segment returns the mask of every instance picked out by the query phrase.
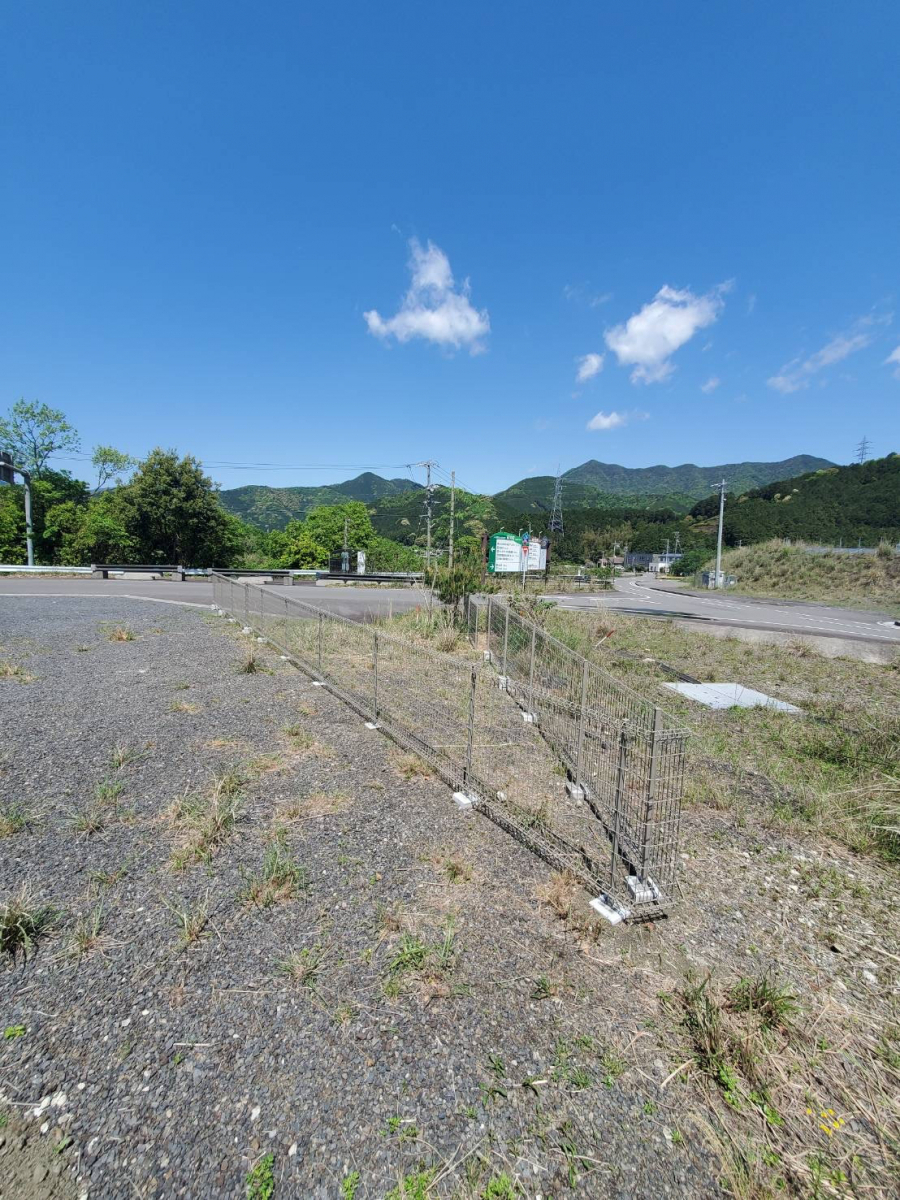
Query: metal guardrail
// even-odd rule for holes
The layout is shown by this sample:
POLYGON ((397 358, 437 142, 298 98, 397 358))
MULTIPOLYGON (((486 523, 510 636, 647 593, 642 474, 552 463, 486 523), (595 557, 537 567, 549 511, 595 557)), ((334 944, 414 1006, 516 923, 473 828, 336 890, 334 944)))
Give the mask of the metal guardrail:
POLYGON ((656 915, 672 899, 677 833, 676 770, 683 731, 633 729, 609 711, 589 707, 604 697, 596 683, 576 699, 555 684, 550 663, 538 658, 528 707, 518 683, 509 687, 522 653, 518 625, 506 640, 507 677, 498 679, 494 665, 436 652, 374 627, 343 618, 280 592, 212 573, 215 605, 260 635, 398 743, 425 758, 454 789, 471 797, 476 808, 557 869, 570 871, 586 888, 639 915, 656 915), (583 797, 564 790, 554 754, 548 752, 548 745, 567 761, 582 762, 583 797))
POLYGON ((89 575, 93 572, 91 567, 42 566, 34 566, 2 564, 0 568, 0 573, 11 574, 27 574, 32 575, 51 574, 66 574, 89 575))

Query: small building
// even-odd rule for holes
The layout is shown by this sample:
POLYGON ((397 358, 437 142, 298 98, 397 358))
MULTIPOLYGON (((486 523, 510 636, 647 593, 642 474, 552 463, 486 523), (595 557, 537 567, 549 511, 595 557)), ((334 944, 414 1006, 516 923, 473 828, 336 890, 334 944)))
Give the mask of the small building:
POLYGON ((638 552, 628 552, 625 556, 625 566, 658 574, 667 574, 674 563, 680 560, 683 556, 681 552, 664 552, 660 553, 638 552))

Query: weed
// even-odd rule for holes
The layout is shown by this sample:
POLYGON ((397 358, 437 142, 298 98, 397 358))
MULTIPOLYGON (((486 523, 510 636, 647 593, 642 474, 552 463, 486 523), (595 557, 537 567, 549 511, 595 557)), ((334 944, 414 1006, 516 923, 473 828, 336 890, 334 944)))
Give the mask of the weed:
POLYGON ((207 936, 206 927, 209 917, 208 895, 193 904, 179 898, 174 901, 164 900, 165 905, 173 915, 177 927, 180 931, 179 948, 184 949, 200 941, 203 937, 207 936))
POLYGON ((360 1176, 358 1171, 352 1171, 341 1180, 341 1200, 355 1200, 356 1193, 360 1182, 360 1176))
POLYGON ((646 1100, 643 1105, 642 1108, 643 1113, 647 1116, 654 1116, 657 1112, 657 1106, 652 1100, 646 1100))
POLYGON ((419 756, 411 753, 403 753, 395 756, 394 765, 401 778, 408 781, 418 777, 425 778, 432 778, 434 773, 431 767, 419 756))
POLYGON ((122 1062, 128 1059, 134 1050, 134 1042, 128 1038, 117 1047, 117 1058, 122 1062))
POLYGON ((91 882, 102 888, 107 888, 113 886, 127 876, 127 867, 123 865, 111 871, 104 871, 96 870, 92 872, 90 876, 91 882))
POLYGON ((113 642, 130 642, 135 640, 135 634, 128 626, 117 626, 109 632, 107 639, 113 642))
POLYGON ((245 658, 237 669, 238 673, 248 675, 257 673, 261 670, 256 661, 254 646, 250 645, 245 658))
POLYGON ((674 1128, 671 1132, 671 1144, 678 1147, 684 1143, 684 1136, 678 1128, 674 1128))
POLYGON ((470 881, 472 877, 472 871, 470 866, 458 859, 450 857, 444 862, 444 870, 450 882, 456 884, 470 881))
POLYGON ((590 1086, 592 1082, 592 1077, 585 1067, 575 1067, 569 1070, 568 1076, 569 1082, 577 1089, 581 1090, 590 1086))
POLYGON ((143 757, 144 753, 119 742, 113 749, 110 760, 110 768, 117 771, 121 770, 131 762, 143 757))
POLYGON ((34 681, 34 676, 30 675, 21 665, 12 662, 8 660, 0 660, 0 680, 11 680, 23 684, 34 681))
POLYGON ((531 999, 538 1001, 552 997, 555 993, 555 986, 546 975, 540 975, 535 983, 531 993, 531 999))
POLYGON ((491 1178, 481 1193, 481 1200, 513 1200, 520 1190, 505 1172, 491 1178))
POLYGON ((505 1077, 506 1073, 506 1068, 502 1057, 494 1053, 488 1054, 488 1062, 490 1070, 496 1077, 501 1079, 505 1077))
POLYGON ((270 1200, 274 1193, 275 1186, 274 1175, 274 1153, 269 1153, 261 1157, 248 1173, 245 1180, 247 1200, 270 1200))
POLYGON ((606 1049, 600 1058, 600 1062, 604 1072, 604 1085, 610 1089, 614 1084, 624 1073, 627 1068, 625 1061, 612 1049, 606 1049))
POLYGON ((0 807, 0 838, 11 837, 27 829, 28 823, 24 808, 20 804, 14 803, 0 807))
POLYGON ((36 902, 24 883, 16 893, 0 907, 0 955, 7 954, 15 961, 20 951, 25 959, 43 936, 57 924, 61 914, 50 905, 41 905, 36 902))
POLYGON ((245 886, 240 895, 242 902, 255 905, 263 909, 268 908, 279 902, 291 899, 308 886, 306 872, 295 861, 285 846, 283 833, 279 833, 265 851, 261 872, 245 880, 245 886))
POLYGON ((71 938, 70 953, 79 959, 88 955, 94 951, 101 953, 112 944, 111 939, 103 931, 105 921, 102 901, 89 915, 79 917, 71 938))
POLYGON ((236 771, 227 771, 215 777, 209 791, 204 794, 186 794, 172 806, 171 814, 176 826, 182 827, 188 834, 187 844, 174 856, 175 865, 183 867, 189 861, 209 861, 214 853, 227 841, 233 831, 241 810, 239 791, 244 778, 236 771))
POLYGON ((124 782, 119 779, 104 779, 95 786, 95 800, 99 803, 104 803, 117 800, 124 789, 124 782))
POLYGON ((578 885, 573 875, 568 871, 554 873, 549 883, 538 889, 538 898, 547 903, 561 920, 566 920, 570 917, 578 885))
POLYGON ((386 1194, 385 1200, 427 1200, 436 1174, 435 1169, 426 1169, 406 1175, 396 1187, 386 1194))
POLYGON ((287 976, 299 986, 311 992, 315 991, 324 955, 324 949, 319 943, 310 948, 305 948, 292 953, 278 964, 279 972, 287 976))
POLYGON ((395 1138, 400 1141, 415 1140, 420 1134, 412 1119, 405 1119, 398 1116, 394 1116, 387 1119, 386 1128, 382 1132, 382 1136, 395 1138))
POLYGON ((176 713, 196 714, 201 710, 198 704, 175 700, 170 706, 170 711, 176 713))
POLYGON ((23 1025, 10 1025, 5 1028, 4 1033, 4 1038, 8 1041, 23 1037, 26 1033, 26 1027, 23 1025))
POLYGON ((729 997, 729 1005, 734 1012, 751 1012, 756 1014, 765 1028, 770 1029, 784 1028, 788 1023, 789 1019, 798 1012, 797 998, 767 972, 757 978, 747 977, 741 978, 731 990, 729 997))
POLYGON ((317 818, 335 814, 344 811, 350 805, 351 799, 346 793, 338 791, 331 792, 322 791, 313 793, 289 805, 284 814, 290 818, 304 817, 309 818, 317 818))
POLYGON ((415 935, 410 933, 402 933, 398 949, 390 964, 389 970, 392 975, 399 975, 407 972, 420 970, 425 964, 428 954, 428 946, 415 935))
POLYGON ((72 820, 72 827, 76 832, 91 835, 102 832, 105 827, 106 822, 100 808, 95 805, 84 809, 73 815, 72 820))

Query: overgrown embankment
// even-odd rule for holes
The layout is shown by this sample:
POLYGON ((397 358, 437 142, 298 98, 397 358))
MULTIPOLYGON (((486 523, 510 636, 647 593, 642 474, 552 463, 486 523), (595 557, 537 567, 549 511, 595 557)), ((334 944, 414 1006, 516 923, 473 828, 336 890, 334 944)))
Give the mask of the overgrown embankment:
POLYGON ((836 551, 817 553, 802 545, 786 545, 776 540, 728 551, 723 558, 723 571, 736 577, 736 591, 746 594, 851 605, 869 609, 882 608, 900 617, 900 554, 888 547, 882 547, 874 554, 858 554, 836 551))

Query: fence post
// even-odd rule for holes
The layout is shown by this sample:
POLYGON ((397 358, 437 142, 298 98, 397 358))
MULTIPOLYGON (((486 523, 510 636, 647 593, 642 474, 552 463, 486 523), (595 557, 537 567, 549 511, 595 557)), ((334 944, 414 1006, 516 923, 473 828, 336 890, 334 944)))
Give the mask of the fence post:
POLYGON ((243 584, 244 590, 245 626, 249 627, 250 623, 249 614, 249 584, 243 584))
POLYGON ((373 724, 378 725, 378 632, 373 632, 373 673, 374 677, 373 684, 373 724))
POLYGON ((536 624, 532 624, 532 633, 530 654, 529 677, 529 688, 528 711, 532 716, 534 712, 533 701, 534 679, 535 656, 537 627, 536 624))
POLYGON ((649 843, 653 807, 656 800, 657 783, 659 771, 659 755, 663 720, 661 708, 654 706, 653 725, 650 738, 650 758, 646 797, 645 813, 642 834, 641 863, 641 879, 646 878, 647 872, 648 842, 649 843))
POLYGON ((321 610, 318 615, 318 653, 317 657, 318 661, 318 670, 321 675, 322 671, 323 643, 323 615, 321 610))
POLYGON ((467 728, 466 758, 463 774, 463 783, 467 784, 471 773, 473 752, 475 705, 477 681, 477 669, 473 666, 471 670, 468 719, 467 728))
POLYGON ((588 662, 585 658, 583 662, 581 696, 577 737, 576 756, 575 785, 583 787, 582 777, 583 771, 583 755, 585 735, 586 709, 587 703, 588 662))
POLYGON ((505 609, 505 619, 503 647, 502 668, 501 674, 506 682, 506 686, 508 691, 507 668, 508 640, 510 610, 508 604, 505 609))
POLYGON ((491 651, 491 640, 492 618, 492 599, 489 594, 487 605, 487 623, 486 628, 487 648, 489 655, 491 651))
POLYGON ((623 719, 619 737, 618 756, 614 800, 613 825, 611 836, 611 852, 610 883, 611 887, 615 876, 616 862, 619 851, 619 837, 621 810, 624 802, 627 760, 628 721, 623 719))

